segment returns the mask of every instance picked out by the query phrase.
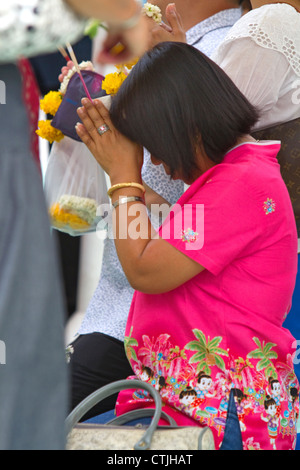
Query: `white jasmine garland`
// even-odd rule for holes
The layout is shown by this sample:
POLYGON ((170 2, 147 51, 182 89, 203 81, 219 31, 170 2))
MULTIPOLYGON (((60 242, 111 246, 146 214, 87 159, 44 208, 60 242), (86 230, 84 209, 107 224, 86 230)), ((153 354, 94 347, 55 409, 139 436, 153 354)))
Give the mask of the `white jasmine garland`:
MULTIPOLYGON (((65 76, 63 81, 61 84, 60 89, 59 91, 64 95, 66 94, 67 88, 70 81, 73 76, 76 72, 76 70, 75 65, 73 68, 69 70, 68 74, 65 76)), ((82 62, 79 66, 80 70, 86 70, 95 71, 93 64, 89 61, 85 61, 87 62, 82 62)))
POLYGON ((162 18, 161 9, 158 7, 148 2, 144 5, 143 9, 143 13, 147 15, 149 17, 153 19, 156 23, 161 24, 162 20, 162 18))

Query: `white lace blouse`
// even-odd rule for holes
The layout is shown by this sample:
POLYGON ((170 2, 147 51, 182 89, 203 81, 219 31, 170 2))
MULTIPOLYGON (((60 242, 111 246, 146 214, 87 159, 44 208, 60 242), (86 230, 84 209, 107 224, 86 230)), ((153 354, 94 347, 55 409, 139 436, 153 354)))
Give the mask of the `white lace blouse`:
POLYGON ((46 53, 54 50, 57 45, 64 45, 67 41, 73 43, 82 36, 86 25, 86 20, 76 15, 63 0, 1 0, 0 7, 0 63, 14 62, 20 55, 25 56, 31 56, 42 53, 46 53))
POLYGON ((255 129, 261 129, 300 117, 300 14, 291 6, 287 4, 270 4, 253 10, 241 18, 232 28, 221 45, 213 56, 213 60, 227 73, 252 104, 256 105, 261 111, 262 116, 255 129))

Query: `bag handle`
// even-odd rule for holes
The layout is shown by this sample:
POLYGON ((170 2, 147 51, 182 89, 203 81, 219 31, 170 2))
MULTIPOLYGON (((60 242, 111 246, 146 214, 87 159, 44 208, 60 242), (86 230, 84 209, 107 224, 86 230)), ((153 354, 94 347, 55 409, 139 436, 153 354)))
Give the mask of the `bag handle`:
POLYGON ((162 401, 159 393, 148 383, 137 380, 119 380, 121 381, 114 382, 103 387, 96 391, 81 402, 69 415, 66 420, 66 435, 68 435, 85 414, 93 408, 97 404, 110 396, 120 392, 120 391, 128 389, 143 389, 149 392, 155 403, 155 411, 154 416, 150 425, 143 436, 134 447, 134 450, 149 450, 151 447, 152 438, 161 417, 162 409, 162 401))
MULTIPOLYGON (((146 408, 142 409, 137 409, 117 417, 106 423, 106 425, 121 426, 131 421, 149 417, 153 417, 155 413, 155 410, 150 408, 146 408)), ((163 419, 168 422, 171 427, 175 427, 177 428, 178 426, 175 420, 162 410, 161 415, 161 419, 163 419)))

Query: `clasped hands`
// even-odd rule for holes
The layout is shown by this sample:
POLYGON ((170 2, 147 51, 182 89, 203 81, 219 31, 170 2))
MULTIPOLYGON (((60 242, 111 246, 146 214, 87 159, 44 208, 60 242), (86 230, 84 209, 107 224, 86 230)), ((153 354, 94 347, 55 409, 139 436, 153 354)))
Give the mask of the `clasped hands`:
POLYGON ((99 164, 110 177, 114 184, 127 177, 131 180, 140 180, 143 161, 143 148, 138 144, 133 142, 119 132, 112 123, 109 112, 100 99, 95 99, 92 104, 88 98, 83 98, 81 106, 77 111, 82 123, 77 123, 76 128, 77 134, 93 155, 99 164), (103 129, 109 129, 103 133, 103 129))

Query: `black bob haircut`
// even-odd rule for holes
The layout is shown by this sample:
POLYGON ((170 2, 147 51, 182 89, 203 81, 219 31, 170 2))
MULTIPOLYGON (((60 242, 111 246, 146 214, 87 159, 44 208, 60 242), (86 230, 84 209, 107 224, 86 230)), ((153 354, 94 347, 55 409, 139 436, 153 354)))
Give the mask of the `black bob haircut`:
POLYGON ((222 162, 224 156, 236 143, 238 138, 249 133, 259 118, 258 112, 248 101, 222 69, 206 56, 193 47, 183 43, 165 42, 159 44, 145 54, 135 66, 112 101, 110 113, 113 124, 123 134, 131 140, 146 148, 154 157, 168 166, 172 175, 179 170, 184 180, 190 180, 197 168, 196 155, 200 145, 210 159, 216 163, 222 162))

